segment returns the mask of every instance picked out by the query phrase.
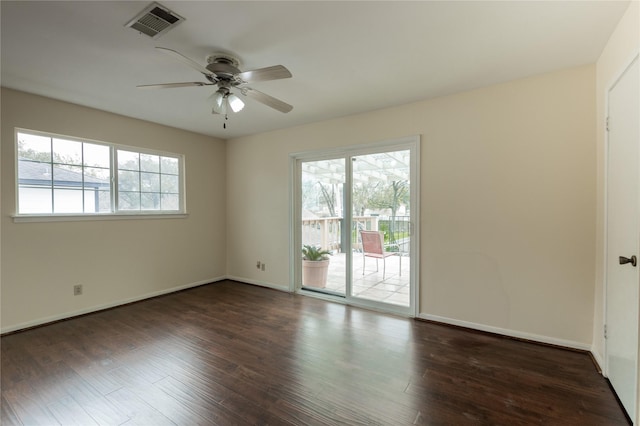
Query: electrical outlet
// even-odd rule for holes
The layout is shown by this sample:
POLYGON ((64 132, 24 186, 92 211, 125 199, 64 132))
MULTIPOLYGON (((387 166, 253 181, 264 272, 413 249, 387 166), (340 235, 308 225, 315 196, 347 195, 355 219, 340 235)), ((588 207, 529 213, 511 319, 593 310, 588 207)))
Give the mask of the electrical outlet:
POLYGON ((261 267, 261 262, 259 261, 257 261, 257 266, 256 264, 257 269, 260 269, 261 267))
POLYGON ((83 286, 81 285, 74 285, 73 288, 73 292, 74 296, 82 295, 83 293, 83 286))
POLYGON ((261 271, 265 271, 265 266, 266 266, 263 262, 261 265, 261 271))

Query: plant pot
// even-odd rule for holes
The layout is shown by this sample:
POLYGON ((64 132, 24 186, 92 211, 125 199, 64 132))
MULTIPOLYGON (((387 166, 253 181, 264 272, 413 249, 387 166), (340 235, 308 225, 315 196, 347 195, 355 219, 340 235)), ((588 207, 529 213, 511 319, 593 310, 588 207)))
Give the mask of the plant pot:
POLYGON ((302 279, 303 286, 309 287, 326 288, 329 263, 329 260, 315 261, 303 260, 302 275, 303 281, 302 279))

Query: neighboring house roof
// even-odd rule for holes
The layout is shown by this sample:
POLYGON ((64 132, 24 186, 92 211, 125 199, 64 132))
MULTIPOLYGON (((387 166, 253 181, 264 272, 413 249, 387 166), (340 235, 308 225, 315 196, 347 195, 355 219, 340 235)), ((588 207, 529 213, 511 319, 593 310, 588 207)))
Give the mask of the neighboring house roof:
MULTIPOLYGON (((24 185, 29 185, 50 186, 52 181, 51 173, 47 163, 43 163, 24 159, 19 159, 19 184, 24 185)), ((70 186, 81 187, 83 183, 85 187, 96 188, 108 188, 111 181, 94 177, 89 175, 85 175, 83 180, 82 174, 53 165, 55 179, 53 186, 70 186)))

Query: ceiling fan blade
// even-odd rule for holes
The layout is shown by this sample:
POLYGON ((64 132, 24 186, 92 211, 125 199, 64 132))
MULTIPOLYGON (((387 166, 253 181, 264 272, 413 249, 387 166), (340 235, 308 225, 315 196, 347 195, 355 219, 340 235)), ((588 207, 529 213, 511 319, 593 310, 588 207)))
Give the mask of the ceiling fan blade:
POLYGON ((156 89, 177 88, 184 87, 203 86, 207 86, 214 85, 213 83, 195 82, 185 82, 183 83, 168 83, 162 84, 140 85, 136 86, 137 88, 146 89, 156 89))
POLYGON ((260 102, 281 112, 286 113, 290 112, 294 107, 284 102, 264 93, 254 89, 247 87, 241 89, 242 94, 250 97, 260 102))
POLYGON ((240 73, 236 75, 245 82, 248 83, 281 79, 287 78, 291 78, 292 76, 291 72, 285 67, 281 65, 277 65, 273 66, 240 73))
POLYGON ((174 50, 162 47, 156 47, 156 49, 166 53, 170 55, 196 70, 200 72, 205 75, 212 75, 212 73, 203 66, 189 58, 174 50))

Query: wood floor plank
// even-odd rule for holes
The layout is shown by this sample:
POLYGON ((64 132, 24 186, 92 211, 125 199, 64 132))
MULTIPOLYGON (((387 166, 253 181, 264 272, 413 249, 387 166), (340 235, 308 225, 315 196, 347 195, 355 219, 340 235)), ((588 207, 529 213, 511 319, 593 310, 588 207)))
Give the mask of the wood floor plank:
POLYGON ((395 317, 325 301, 228 281, 207 285, 1 337, 1 420, 3 425, 73 424, 124 425, 389 425, 538 424, 561 425, 628 425, 627 419, 603 377, 595 369, 589 354, 529 343, 435 323, 395 317))
POLYGON ((61 385, 69 396, 87 413, 100 425, 118 425, 130 419, 127 416, 116 409, 105 396, 101 393, 82 377, 78 374, 74 374, 73 376, 66 379, 61 385))
POLYGON ((67 426, 93 426, 98 424, 74 399, 69 396, 57 400, 55 403, 48 405, 50 411, 60 424, 67 426))
POLYGON ((176 424, 159 411, 137 396, 133 391, 128 388, 122 388, 107 395, 107 399, 122 413, 131 419, 122 424, 131 425, 175 426, 176 424))
POLYGON ((6 399, 3 395, 0 399, 0 424, 7 426, 12 426, 23 425, 18 416, 11 405, 6 399))
POLYGON ((189 411, 198 415, 206 419, 209 424, 216 425, 243 424, 241 417, 222 406, 216 399, 220 398, 220 394, 210 395, 193 386, 188 383, 184 383, 169 376, 154 385, 180 402, 180 405, 189 411))
POLYGON ((12 408, 14 413, 20 420, 22 424, 31 426, 44 425, 48 426, 60 424, 44 402, 39 396, 38 392, 29 384, 24 382, 15 386, 8 390, 2 390, 2 395, 12 408))
POLYGON ((184 405, 177 399, 170 395, 154 384, 153 386, 137 387, 131 387, 126 389, 133 393, 139 399, 155 409, 171 421, 177 425, 206 425, 208 421, 205 412, 203 415, 190 409, 190 407, 184 405))

